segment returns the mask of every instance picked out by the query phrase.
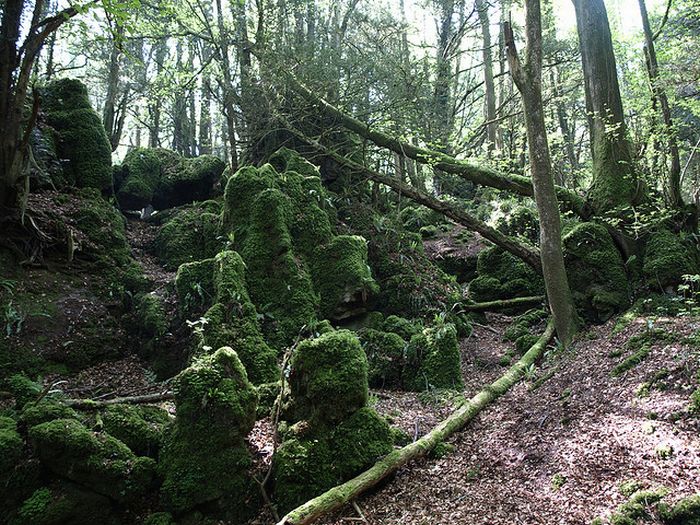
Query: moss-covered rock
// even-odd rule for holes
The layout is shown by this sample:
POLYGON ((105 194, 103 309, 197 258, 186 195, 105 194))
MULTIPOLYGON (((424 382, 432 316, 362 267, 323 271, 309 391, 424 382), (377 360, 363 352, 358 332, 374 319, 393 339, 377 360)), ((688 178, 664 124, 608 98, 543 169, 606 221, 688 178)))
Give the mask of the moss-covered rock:
POLYGON ((160 262, 166 269, 175 270, 183 264, 214 257, 223 247, 223 243, 218 233, 220 217, 218 213, 206 211, 212 207, 197 204, 180 208, 167 219, 159 229, 154 242, 154 250, 160 262))
POLYGON ((214 259, 212 258, 181 265, 178 269, 175 280, 175 286, 179 301, 179 305, 183 314, 191 319, 196 316, 202 314, 209 305, 213 304, 215 299, 214 280, 214 276, 216 264, 214 259))
POLYGON ((42 105, 46 121, 55 131, 55 143, 58 156, 65 161, 62 171, 67 183, 82 188, 94 188, 101 191, 112 191, 111 147, 100 118, 91 107, 86 87, 79 81, 74 79, 61 79, 50 83, 41 89, 42 105))
POLYGON ((17 422, 8 417, 0 417, 0 481, 7 482, 11 471, 23 456, 24 442, 17 430, 17 422))
POLYGON ((75 419, 58 419, 31 427, 29 434, 32 444, 43 465, 56 475, 86 486, 98 493, 120 502, 130 502, 146 493, 152 486, 155 470, 155 462, 150 458, 135 456, 124 443, 105 433, 94 432, 75 419))
POLYGON ((360 473, 392 450, 393 436, 389 425, 371 408, 362 408, 336 426, 331 432, 291 439, 284 442, 273 459, 274 499, 281 511, 285 512, 299 505, 360 473))
POLYGON ((102 418, 104 426, 104 430, 127 445, 134 453, 140 456, 156 457, 161 444, 164 431, 171 421, 166 410, 152 406, 114 405, 105 409, 102 418))
POLYGON ((228 495, 238 503, 231 508, 246 509, 245 499, 250 496, 251 481, 247 474, 251 460, 243 439, 252 428, 255 421, 257 400, 257 393, 248 379, 244 368, 234 351, 229 348, 221 348, 211 355, 201 357, 179 375, 175 382, 176 421, 161 453, 159 467, 164 478, 161 490, 161 499, 166 508, 175 513, 181 513, 214 501, 228 495))
POLYGON ((214 156, 206 155, 192 159, 184 158, 172 150, 163 149, 135 148, 127 154, 122 164, 115 172, 117 199, 122 207, 128 209, 141 209, 151 204, 158 209, 167 209, 212 197, 215 185, 219 180, 225 167, 224 162, 214 156))
POLYGON ((12 521, 12 525, 57 525, 87 523, 119 524, 119 520, 112 514, 112 506, 108 498, 69 482, 60 482, 47 487, 41 487, 25 500, 12 521))
POLYGON ((660 513, 663 523, 667 525, 700 525, 700 493, 680 500, 674 506, 663 508, 660 513))
POLYGON ((411 320, 395 315, 391 315, 385 318, 381 326, 381 330, 399 335, 403 340, 408 341, 415 335, 419 334, 423 328, 422 322, 419 320, 411 320))
POLYGON ((563 238, 565 263, 574 301, 581 314, 588 320, 594 322, 603 322, 630 305, 630 291, 624 262, 611 237, 603 226, 595 223, 583 223, 576 226, 563 238))
POLYGON ((151 293, 149 294, 143 294, 137 297, 135 301, 135 314, 140 333, 145 337, 150 339, 162 337, 167 331, 169 325, 169 321, 164 307, 163 300, 160 296, 151 293))
POLYGON ((367 376, 368 372, 367 358, 357 337, 346 329, 327 333, 317 338, 303 341, 298 346, 292 357, 289 381, 298 419, 309 419, 315 424, 330 423, 341 421, 357 410, 365 406, 368 398, 367 376))
POLYGON ((15 407, 20 410, 27 403, 37 399, 42 389, 41 384, 32 380, 24 374, 14 374, 5 381, 2 382, 15 399, 15 407))
POLYGON ((406 351, 406 361, 402 375, 405 388, 417 391, 433 389, 455 389, 459 390, 463 388, 463 381, 461 371, 460 353, 458 344, 456 328, 451 324, 424 329, 421 333, 412 337, 406 351))
POLYGON ((321 316, 338 320, 354 316, 364 311, 369 297, 378 292, 378 286, 372 277, 370 268, 367 264, 367 242, 363 237, 342 235, 335 237, 328 243, 318 248, 314 258, 314 280, 321 299, 320 310, 321 316))
POLYGON ((516 297, 542 295, 544 288, 544 284, 541 276, 528 266, 520 259, 500 248, 495 246, 481 251, 478 256, 477 269, 479 276, 469 284, 469 297, 476 302, 485 302, 504 299, 511 299, 516 297))
POLYGON ((700 264, 697 258, 697 253, 691 250, 690 246, 685 244, 682 237, 668 230, 659 230, 652 233, 646 243, 643 266, 643 274, 647 285, 653 289, 664 289, 676 286, 682 282, 682 276, 688 274, 697 274, 700 270, 700 264))
POLYGON ((403 356, 406 343, 397 333, 384 332, 369 328, 358 331, 358 336, 367 357, 368 365, 368 380, 369 386, 379 388, 399 388, 401 384, 401 374, 403 366, 403 356))
POLYGON ((496 228, 502 233, 509 236, 521 238, 532 244, 538 244, 540 229, 538 216, 535 210, 526 206, 519 206, 497 220, 496 228))
POLYGON ((50 421, 57 419, 72 419, 79 420, 80 418, 77 412, 71 408, 60 402, 49 398, 45 398, 38 402, 32 402, 25 405, 20 415, 20 421, 28 428, 50 421))

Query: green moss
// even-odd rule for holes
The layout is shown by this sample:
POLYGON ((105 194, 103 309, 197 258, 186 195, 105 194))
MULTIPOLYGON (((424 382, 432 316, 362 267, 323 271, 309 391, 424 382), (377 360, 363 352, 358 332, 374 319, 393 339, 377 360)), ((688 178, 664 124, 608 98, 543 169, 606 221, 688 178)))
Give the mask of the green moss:
POLYGON ((166 269, 174 270, 183 264, 214 257, 223 247, 223 243, 218 234, 220 216, 216 214, 204 211, 206 207, 200 204, 180 208, 168 218, 158 231, 154 244, 154 250, 160 262, 166 269))
POLYGON ((17 409, 21 409, 28 402, 36 400, 42 389, 41 384, 32 380, 23 374, 15 374, 6 381, 7 388, 13 396, 15 400, 15 405, 17 409))
POLYGON ((45 398, 38 402, 27 403, 20 415, 20 419, 24 425, 28 428, 57 419, 72 419, 79 420, 79 415, 74 410, 60 402, 52 400, 49 398, 45 398))
POLYGON ((364 329, 358 332, 358 336, 367 357, 368 365, 368 378, 369 386, 379 388, 399 388, 401 384, 401 373, 403 366, 403 356, 406 343, 400 336, 394 333, 384 332, 372 329, 364 329))
POLYGON ((689 247, 685 245, 681 236, 675 234, 668 230, 660 230, 651 234, 646 243, 643 267, 643 274, 648 286, 653 289, 664 289, 681 284, 683 275, 697 273, 699 266, 697 254, 693 253, 689 247))
POLYGON ((541 295, 544 285, 541 276, 536 273, 520 259, 498 247, 493 247, 480 251, 477 263, 478 278, 472 281, 469 286, 469 297, 476 302, 483 302, 502 299, 511 299, 515 297, 541 295))
POLYGON ((307 160, 295 151, 285 147, 283 147, 278 150, 269 158, 268 162, 280 173, 290 171, 295 172, 305 177, 315 177, 320 178, 320 173, 319 168, 307 160))
POLYGON ((298 419, 310 419, 316 423, 330 423, 340 421, 366 404, 368 397, 367 375, 368 371, 367 358, 357 338, 352 332, 345 330, 326 333, 317 338, 301 342, 292 356, 289 380, 292 396, 299 411, 298 419))
POLYGON ((532 346, 536 344, 539 338, 536 334, 527 334, 520 337, 515 341, 515 345, 516 351, 519 355, 524 355, 532 346))
POLYGON ((165 312, 162 298, 154 294, 144 294, 137 297, 135 301, 135 314, 139 328, 141 333, 148 338, 158 338, 163 336, 167 331, 169 324, 168 318, 165 312))
POLYGON ((422 232, 423 228, 429 228, 435 235, 438 230, 436 227, 446 222, 444 215, 423 206, 407 206, 401 210, 399 217, 404 228, 408 231, 416 233, 422 232))
POLYGON ((161 159, 155 149, 135 148, 127 154, 119 170, 119 178, 123 179, 123 183, 117 188, 117 199, 122 207, 128 209, 140 209, 145 207, 151 202, 161 176, 161 159))
POLYGON ((274 499, 281 511, 285 512, 358 474, 373 464, 378 459, 392 450, 392 432, 387 423, 371 409, 364 408, 357 411, 327 434, 314 435, 307 438, 291 439, 284 442, 273 459, 274 499))
POLYGON ((176 525, 175 521, 170 513, 162 512, 157 512, 147 516, 144 521, 144 525, 176 525))
POLYGON ((506 235, 523 239, 532 244, 538 244, 540 231, 538 215, 532 208, 525 206, 519 206, 499 219, 496 225, 497 230, 506 235))
POLYGON ((642 362, 649 354, 655 341, 672 339, 672 334, 658 330, 653 330, 636 335, 629 339, 625 347, 634 352, 613 368, 610 375, 617 377, 630 370, 642 362))
POLYGON ((441 441, 440 440, 430 452, 430 457, 436 459, 441 459, 447 456, 455 451, 455 445, 441 441))
POLYGON ((159 467, 164 478, 161 490, 161 499, 166 508, 176 513, 180 513, 228 495, 237 501, 237 505, 232 503, 232 508, 245 508, 244 501, 253 484, 246 473, 252 462, 243 439, 254 426, 258 394, 248 380, 244 367, 233 350, 229 348, 221 348, 213 354, 197 360, 177 377, 175 382, 176 422, 162 449, 159 467))
POLYGON ((638 186, 628 142, 611 136, 616 133, 599 133, 593 145, 593 181, 587 196, 595 211, 600 214, 618 207, 629 207, 634 201, 638 186))
POLYGON ((94 523, 117 524, 118 520, 112 515, 112 506, 109 500, 105 497, 68 482, 61 482, 50 486, 37 489, 21 506, 15 518, 11 523, 15 525, 51 525, 87 523, 94 523))
POLYGON ((12 419, 8 417, 0 417, 0 480, 5 481, 6 473, 10 472, 21 458, 23 454, 24 442, 17 430, 17 423, 12 419))
POLYGON ((314 257, 313 272, 316 289, 320 295, 320 316, 335 319, 341 319, 357 315, 358 311, 364 311, 364 306, 370 297, 378 292, 378 286, 372 277, 370 268, 367 264, 367 242, 363 237, 341 235, 333 238, 329 243, 318 248, 314 257))
POLYGON ((33 446, 42 463, 51 471, 57 475, 90 487, 94 491, 121 502, 133 501, 137 497, 144 495, 152 486, 155 467, 155 462, 149 458, 135 456, 125 444, 106 434, 92 432, 81 423, 73 419, 58 419, 32 427, 29 433, 33 446))
POLYGON ((56 144, 58 157, 67 161, 63 166, 63 173, 69 183, 82 188, 94 188, 101 191, 111 190, 112 186, 111 147, 100 119, 89 103, 86 87, 75 79, 62 79, 50 83, 41 90, 43 106, 47 122, 56 132, 56 144))
POLYGON ((419 334, 423 328, 422 322, 419 320, 410 320, 394 315, 392 315, 387 317, 378 329, 387 332, 393 333, 399 335, 403 340, 408 341, 415 335, 419 334))
POLYGON ((621 494, 626 497, 629 498, 635 493, 643 489, 645 484, 637 480, 631 479, 623 482, 619 485, 619 489, 621 494))
POLYGON ((609 234, 603 226, 593 223, 582 223, 573 228, 563 239, 566 266, 574 301, 583 317, 592 322, 603 322, 629 306, 630 291, 624 263, 609 234))
POLYGON ((279 381, 261 384, 256 386, 256 390, 258 394, 259 400, 257 408, 257 418, 262 419, 271 415, 274 406, 280 393, 281 385, 279 381))
POLYGON ((669 525, 700 525, 700 493, 680 500, 672 508, 667 508, 661 513, 661 517, 664 524, 669 525))
POLYGON ((201 315, 207 306, 213 304, 215 298, 214 281, 214 275, 216 264, 214 258, 181 265, 178 269, 175 280, 175 286, 179 301, 181 311, 187 316, 191 318, 197 315, 201 315))
POLYGON ((447 324, 443 326, 424 329, 421 333, 412 337, 406 351, 406 361, 402 375, 404 386, 408 389, 417 391, 435 389, 455 389, 459 390, 463 388, 459 349, 456 330, 453 324, 447 324))
POLYGON ((170 417, 166 411, 158 407, 123 405, 114 405, 106 408, 102 416, 105 431, 124 443, 137 455, 156 457, 160 446, 164 429, 170 424, 170 417))

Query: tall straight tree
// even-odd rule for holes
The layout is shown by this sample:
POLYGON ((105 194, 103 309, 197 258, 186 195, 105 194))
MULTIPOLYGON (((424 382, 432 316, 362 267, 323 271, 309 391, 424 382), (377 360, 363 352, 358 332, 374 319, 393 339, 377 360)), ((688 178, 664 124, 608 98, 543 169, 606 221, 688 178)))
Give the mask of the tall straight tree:
POLYGON ((497 144, 496 100, 496 94, 493 69, 492 44, 490 29, 490 22, 488 10, 489 4, 483 0, 476 0, 475 6, 478 12, 482 33, 483 49, 484 71, 485 113, 488 145, 487 143, 487 151, 490 156, 497 144))
POLYGON ((577 27, 584 77, 584 83, 592 146, 593 168, 593 180, 589 195, 592 206, 598 212, 606 212, 616 207, 634 204, 638 191, 638 183, 625 123, 610 29, 607 13, 603 0, 572 0, 576 11, 577 27))
POLYGON ((538 208, 540 228, 540 250, 543 274, 549 303, 559 339, 565 345, 569 344, 575 332, 577 318, 567 277, 562 250, 560 214, 554 183, 542 101, 542 33, 540 0, 526 0, 526 42, 525 63, 521 62, 515 43, 513 33, 508 22, 504 28, 508 61, 513 79, 522 97, 528 143, 530 167, 535 200, 538 208))

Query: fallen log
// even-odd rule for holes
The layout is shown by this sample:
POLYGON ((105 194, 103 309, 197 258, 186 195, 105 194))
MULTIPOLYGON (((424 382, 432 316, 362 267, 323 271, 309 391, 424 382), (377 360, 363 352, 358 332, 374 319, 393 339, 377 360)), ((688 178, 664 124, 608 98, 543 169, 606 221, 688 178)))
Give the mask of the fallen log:
POLYGON ((120 397, 106 400, 74 399, 64 400, 64 404, 72 408, 80 410, 89 410, 103 408, 111 405, 120 404, 147 404, 171 400, 175 397, 172 392, 167 391, 159 393, 142 395, 138 396, 120 397))
POLYGON ((280 520, 277 525, 303 525, 311 523, 326 514, 342 506, 376 485, 407 463, 428 454, 435 446, 463 428, 475 416, 505 393, 523 377, 526 369, 542 355, 547 344, 555 333, 554 325, 550 320, 544 333, 525 355, 502 376, 459 407, 455 412, 437 426, 429 433, 411 444, 390 453, 369 469, 352 479, 326 492, 291 511, 280 520))
POLYGON ((515 307, 535 305, 545 302, 545 295, 541 296, 521 297, 505 300, 500 300, 478 303, 461 303, 461 309, 465 312, 481 312, 502 310, 515 307))

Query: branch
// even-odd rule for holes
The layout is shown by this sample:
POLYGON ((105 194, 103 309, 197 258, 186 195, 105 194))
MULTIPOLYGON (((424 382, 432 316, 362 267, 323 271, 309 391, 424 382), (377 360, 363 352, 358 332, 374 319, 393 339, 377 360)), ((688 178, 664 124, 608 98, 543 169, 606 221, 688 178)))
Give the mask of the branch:
POLYGON ((311 500, 290 512, 279 521, 277 525, 305 525, 313 522, 322 516, 353 500, 369 489, 375 486, 409 462, 426 455, 438 444, 462 429, 470 421, 483 410, 504 394, 524 377, 526 369, 542 355, 547 344, 554 334, 554 324, 550 321, 544 333, 520 360, 495 382, 487 386, 476 395, 462 405, 424 437, 402 448, 390 453, 365 472, 311 500))
POLYGON ((669 18, 670 10, 672 6, 673 0, 668 0, 666 10, 660 25, 658 29, 652 37, 653 41, 657 40, 661 34, 669 18))
POLYGON ((64 404, 72 408, 80 410, 92 410, 106 407, 111 405, 120 404, 145 404, 171 400, 175 397, 171 391, 166 391, 160 393, 126 397, 120 397, 102 401, 91 400, 87 399, 70 399, 65 401, 64 404))
POLYGON ((516 307, 543 303, 546 299, 545 296, 534 296, 530 297, 519 297, 511 299, 494 301, 479 303, 463 303, 459 306, 466 312, 481 312, 499 310, 516 307))

